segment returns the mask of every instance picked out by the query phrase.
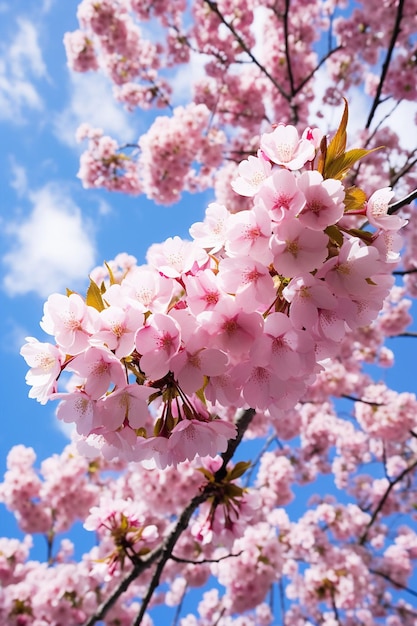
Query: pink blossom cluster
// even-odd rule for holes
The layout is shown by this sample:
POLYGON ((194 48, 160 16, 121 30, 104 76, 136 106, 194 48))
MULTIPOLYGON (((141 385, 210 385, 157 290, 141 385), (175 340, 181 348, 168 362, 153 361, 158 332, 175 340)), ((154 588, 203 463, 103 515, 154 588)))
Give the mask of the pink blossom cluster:
POLYGON ((251 208, 232 214, 215 202, 208 207, 204 221, 191 226, 192 242, 175 237, 150 247, 147 266, 139 267, 129 264, 123 276, 117 280, 112 272, 100 286, 92 280, 85 300, 77 293, 54 294, 46 301, 41 328, 55 339, 55 345, 30 339, 21 352, 31 367, 26 381, 32 386, 31 395, 43 403, 50 399, 59 399, 58 418, 76 426, 80 449, 94 457, 100 450, 103 455, 165 466, 224 451, 235 430, 224 411, 248 407, 267 412, 273 417, 293 408, 304 395, 327 358, 336 355, 346 334, 370 323, 378 314, 393 282, 391 271, 399 257, 399 229, 406 221, 387 212, 392 193, 389 188, 375 191, 356 214, 361 213, 374 230, 349 230, 344 184, 337 178, 325 177, 319 172, 321 132, 308 128, 300 138, 295 126, 278 125, 272 132, 262 135, 258 155, 242 161, 232 185, 236 192, 253 199, 251 208), (64 371, 72 374, 64 391, 59 384, 64 371))
MULTIPOLYGON (((324 425, 350 478, 363 466, 375 466, 375 460, 386 462, 388 480, 359 474, 354 502, 341 504, 328 495, 311 497, 305 512, 294 514, 281 507, 288 505, 288 490, 299 492, 309 467, 315 465, 314 453, 304 454, 302 446, 265 454, 254 478, 256 490, 240 488, 238 477, 249 463, 228 468, 230 495, 236 500, 236 490, 240 490, 242 515, 228 520, 222 506, 216 508, 209 541, 197 537, 195 530, 207 516, 210 500, 198 510, 180 537, 159 581, 162 585, 141 623, 152 626, 152 610, 160 603, 176 608, 190 587, 203 587, 197 616, 187 615, 180 622, 185 625, 208 626, 221 616, 226 626, 271 626, 275 621, 265 602, 274 587, 285 584, 284 611, 286 622, 307 623, 325 616, 325 623, 331 624, 335 614, 355 625, 363 621, 374 626, 390 622, 413 626, 413 607, 397 589, 410 587, 417 554, 417 536, 411 527, 393 524, 392 513, 402 512, 402 523, 414 504, 413 475, 403 473, 415 460, 416 448, 413 441, 381 445, 382 440, 355 427, 352 423, 334 415, 329 407, 317 407, 309 406, 310 441, 313 441, 312 426, 316 422, 315 446, 319 445, 321 415, 327 410, 328 418, 324 425), (388 493, 389 481, 398 479, 402 477, 388 493), (380 516, 370 525, 373 513, 379 509, 380 516), (210 589, 214 576, 218 587, 210 589)), ((55 626, 62 622, 83 625, 98 609, 99 604, 116 590, 134 563, 162 545, 169 534, 174 520, 200 491, 210 473, 219 470, 221 459, 203 459, 203 473, 198 461, 173 468, 148 470, 136 463, 110 464, 98 459, 86 462, 71 445, 61 456, 46 460, 41 468, 45 486, 51 481, 72 493, 72 507, 89 491, 90 506, 77 509, 86 529, 97 532, 98 543, 77 562, 73 560, 73 548, 69 540, 54 541, 55 533, 69 526, 42 528, 32 525, 28 531, 45 533, 51 545, 49 566, 29 558, 31 540, 0 540, 0 619, 13 626, 45 624, 55 626), (83 483, 71 469, 83 466, 83 483), (53 467, 53 476, 47 477, 43 467, 53 467), (67 482, 74 476, 72 488, 67 482)), ((132 624, 139 611, 138 598, 143 598, 154 573, 149 568, 139 576, 106 614, 104 624, 132 624)), ((28 481, 39 474, 33 469, 34 452, 21 446, 10 452, 9 472, 0 488, 1 496, 10 492, 11 472, 26 474, 28 481)), ((48 487, 39 503, 39 510, 59 512, 61 502, 48 487)), ((7 502, 8 508, 17 516, 22 527, 26 523, 17 497, 7 502)), ((213 483, 213 498, 219 501, 221 482, 213 483)), ((31 497, 22 482, 20 487, 22 501, 31 497)), ((67 507, 66 512, 71 524, 77 518, 67 507)), ((325 457, 324 447, 317 455, 325 457)))
POLYGON ((102 187, 112 190, 117 190, 125 193, 136 194, 140 193, 141 189, 137 174, 137 166, 134 160, 119 149, 117 142, 109 136, 104 135, 102 130, 92 128, 85 123, 77 130, 77 137, 78 141, 88 138, 89 142, 89 149, 81 155, 78 176, 86 188, 102 187))
MULTIPOLYGON (((199 0, 189 9, 183 0, 150 2, 110 0, 82 0, 78 10, 79 29, 65 35, 68 64, 75 71, 104 71, 113 85, 114 97, 132 111, 136 109, 166 108, 173 112, 178 104, 184 105, 184 84, 190 91, 193 105, 205 104, 209 112, 211 143, 217 144, 219 135, 227 135, 227 142, 219 141, 223 146, 220 174, 230 180, 231 165, 259 138, 259 128, 275 119, 308 124, 311 115, 323 116, 321 102, 332 107, 339 106, 344 95, 354 101, 358 87, 363 85, 376 106, 365 128, 359 131, 361 141, 370 147, 387 146, 392 153, 389 160, 378 150, 369 155, 366 168, 356 172, 357 182, 378 189, 387 179, 407 193, 416 183, 413 151, 403 146, 395 127, 387 122, 400 103, 415 101, 413 33, 416 29, 415 2, 395 3, 395 12, 388 3, 368 2, 365 7, 358 3, 346 15, 335 2, 297 2, 292 4, 290 16, 266 2, 235 0, 231 3, 199 0), (389 40, 393 48, 386 74, 381 82, 379 74, 379 63, 389 40), (397 103, 381 124, 375 122, 375 110, 387 100, 397 103), (331 82, 320 97, 323 69, 331 82)), ((182 190, 196 191, 212 183, 211 178, 195 177, 191 166, 188 173, 176 179, 176 194, 162 194, 161 202, 176 202, 182 190)), ((144 163, 151 170, 160 168, 158 142, 153 146, 154 133, 145 133, 140 140, 150 145, 138 168, 139 173, 144 163)), ((205 148, 205 135, 201 134, 198 144, 187 146, 187 151, 195 150, 193 161, 208 166, 197 157, 205 148)), ((109 176, 107 180, 97 177, 94 185, 119 190, 117 178, 109 176)), ((171 125, 181 133, 173 115, 159 127, 161 139, 171 125)), ((136 185, 141 192, 158 201, 155 185, 149 190, 138 181, 136 185)), ((88 176, 82 167, 83 180, 88 181, 88 176)))
MULTIPOLYGON (((88 148, 81 156, 78 177, 82 180, 84 187, 103 187, 107 189, 132 194, 145 193, 148 197, 161 204, 168 204, 178 201, 184 189, 195 191, 206 188, 212 184, 213 174, 223 159, 224 133, 215 129, 210 129, 210 112, 204 104, 190 104, 185 107, 177 107, 172 117, 161 116, 156 118, 146 134, 140 138, 138 148, 140 155, 138 159, 127 154, 125 148, 120 148, 115 140, 104 134, 102 130, 92 128, 84 124, 77 131, 78 140, 89 138, 88 148)), ((122 93, 128 94, 127 88, 122 93)))

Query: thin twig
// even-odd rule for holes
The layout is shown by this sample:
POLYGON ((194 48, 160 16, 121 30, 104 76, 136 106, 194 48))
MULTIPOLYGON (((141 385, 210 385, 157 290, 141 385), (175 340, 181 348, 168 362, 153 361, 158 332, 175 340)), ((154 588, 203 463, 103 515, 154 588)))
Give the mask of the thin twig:
POLYGON ((417 199, 417 190, 415 190, 402 199, 390 205, 389 204, 388 213, 390 216, 401 208, 410 204, 413 200, 417 199))
POLYGON ((346 394, 342 394, 341 397, 355 402, 359 402, 372 406, 385 406, 385 404, 372 401, 368 401, 357 397, 346 394))
POLYGON ((381 102, 381 96, 384 84, 392 57, 394 48, 400 31, 400 24, 402 19, 405 0, 399 0, 395 23, 393 29, 390 41, 387 49, 387 53, 382 68, 379 82, 365 128, 370 128, 373 118, 378 107, 381 102))
POLYGON ((410 274, 412 274, 417 272, 417 268, 410 268, 412 269, 404 270, 396 270, 392 272, 393 275, 404 276, 410 274))
POLYGON ((188 582, 185 586, 179 602, 173 619, 172 626, 177 626, 180 616, 182 608, 188 587, 188 582))
POLYGON ((338 625, 342 626, 338 610, 335 599, 335 592, 333 588, 331 588, 330 592, 331 598, 331 602, 335 620, 338 625))
MULTIPOLYGON (((167 562, 171 557, 174 548, 183 531, 187 528, 192 515, 198 506, 210 497, 212 484, 208 483, 200 494, 193 498, 180 517, 174 529, 165 541, 154 573, 149 585, 148 590, 143 600, 137 617, 134 623, 134 626, 140 625, 154 592, 158 586, 162 572, 167 562)), ((235 439, 229 440, 227 449, 221 456, 224 461, 214 477, 216 483, 226 476, 227 472, 226 466, 233 456, 236 449, 240 443, 246 430, 250 423, 255 413, 254 409, 247 409, 240 417, 237 421, 237 435, 235 439)))
POLYGON ((336 52, 342 49, 341 44, 328 52, 323 56, 316 66, 297 86, 294 91, 294 95, 297 95, 314 76, 323 64, 336 52))
POLYGON ((395 485, 402 481, 405 476, 414 470, 417 466, 417 458, 413 463, 405 468, 394 480, 390 481, 388 486, 386 490, 374 511, 372 515, 370 520, 367 525, 364 532, 359 540, 359 544, 362 545, 366 542, 369 532, 371 528, 375 522, 378 515, 381 511, 385 504, 391 492, 395 485))
POLYGON ((228 554, 215 559, 209 559, 195 560, 191 560, 175 556, 175 555, 171 554, 170 559, 176 562, 181 563, 197 565, 201 564, 210 563, 219 563, 219 562, 232 557, 237 557, 241 555, 244 551, 241 551, 235 554, 228 554))
POLYGON ((382 572, 370 568, 369 571, 374 574, 383 578, 389 582, 394 586, 403 590, 416 597, 417 597, 417 591, 413 590, 399 582, 394 580, 388 575, 382 572))
POLYGON ((271 82, 283 97, 288 101, 291 99, 282 87, 273 77, 263 65, 258 61, 244 41, 233 26, 233 25, 226 21, 226 20, 218 8, 217 3, 211 0, 203 0, 216 15, 217 15, 220 20, 234 36, 244 52, 248 55, 251 60, 258 68, 271 82))
MULTIPOLYGON (((109 597, 101 604, 93 615, 85 622, 83 626, 92 626, 104 618, 108 611, 135 580, 155 563, 158 563, 150 585, 152 592, 156 589, 161 573, 183 531, 187 528, 192 515, 199 505, 209 498, 211 493, 209 482, 200 493, 194 497, 183 511, 170 535, 165 539, 163 543, 137 562, 130 573, 125 577, 109 597)), ((237 430, 237 437, 229 441, 227 449, 222 455, 223 463, 221 467, 215 475, 216 481, 222 478, 227 474, 226 465, 231 459, 255 413, 254 409, 247 409, 238 419, 236 424, 237 430)), ((139 625, 152 596, 148 591, 135 624, 139 625)))
MULTIPOLYGON (((390 187, 394 187, 398 181, 410 171, 417 163, 417 157, 410 161, 408 160, 405 164, 395 175, 391 177, 390 182, 390 187)), ((417 152, 417 148, 407 155, 408 159, 412 158, 417 152)))
POLYGON ((285 605, 285 599, 284 588, 283 583, 281 578, 279 581, 279 592, 280 602, 281 616, 282 626, 286 626, 285 605))
POLYGON ((298 121, 298 117, 297 110, 296 106, 292 105, 291 102, 295 94, 294 75, 293 77, 292 64, 289 42, 289 18, 290 6, 291 0, 285 0, 285 9, 283 19, 283 24, 285 47, 286 66, 290 88, 290 102, 293 115, 293 121, 295 125, 298 121))
POLYGON ((265 442, 254 461, 251 465, 248 472, 246 474, 245 487, 248 487, 252 474, 263 455, 268 449, 272 442, 277 439, 276 433, 272 433, 265 442))

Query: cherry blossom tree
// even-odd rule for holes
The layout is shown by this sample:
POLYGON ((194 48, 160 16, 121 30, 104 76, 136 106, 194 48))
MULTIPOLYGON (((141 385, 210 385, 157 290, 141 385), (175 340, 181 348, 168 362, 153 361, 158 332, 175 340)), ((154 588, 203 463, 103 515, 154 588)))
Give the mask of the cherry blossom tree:
POLYGON ((56 418, 74 426, 72 444, 37 467, 35 451, 18 445, 10 451, 0 497, 26 534, 25 540, 0 538, 0 618, 10 626, 159 624, 154 612, 159 604, 172 607, 172 623, 182 626, 375 626, 417 626, 415 506, 417 491, 417 399, 414 393, 397 392, 369 373, 394 366, 394 352, 386 346, 387 338, 410 336, 412 297, 416 296, 417 240, 412 204, 417 195, 415 118, 403 122, 403 111, 415 111, 417 6, 415 0, 370 0, 360 3, 292 0, 196 0, 82 0, 77 11, 80 29, 64 36, 69 65, 76 72, 101 71, 113 83, 114 97, 131 111, 161 109, 145 134, 122 147, 102 130, 82 125, 77 138, 88 141, 78 172, 84 186, 140 194, 163 204, 175 204, 183 193, 213 188, 213 198, 202 221, 190 225, 190 241, 174 236, 149 248, 144 266, 126 252, 92 270, 87 293, 52 294, 45 304, 41 327, 47 339, 28 338, 21 352, 28 365, 29 395, 41 403, 57 401, 56 418), (78 560, 66 534, 78 520, 96 537, 96 545, 78 560), (44 563, 29 559, 33 534, 44 534, 48 548, 44 563), (189 595, 195 598, 193 613, 184 607, 189 595))

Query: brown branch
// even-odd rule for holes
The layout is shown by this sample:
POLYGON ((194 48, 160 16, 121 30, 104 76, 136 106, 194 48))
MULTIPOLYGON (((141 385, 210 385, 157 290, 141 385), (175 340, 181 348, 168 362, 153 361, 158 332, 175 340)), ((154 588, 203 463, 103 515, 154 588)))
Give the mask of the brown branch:
POLYGON ((412 269, 404 270, 396 270, 391 273, 394 275, 403 276, 415 273, 417 272, 417 268, 410 268, 412 269))
POLYGON ((380 403, 372 401, 369 401, 346 394, 342 394, 341 397, 355 402, 359 402, 372 406, 385 406, 384 403, 380 403))
MULTIPOLYGON (((142 603, 140 612, 135 622, 135 626, 140 624, 153 593, 158 585, 160 576, 165 565, 171 556, 174 548, 183 531, 187 528, 192 515, 199 505, 209 498, 211 494, 211 485, 209 482, 202 491, 194 497, 183 511, 170 535, 166 538, 162 544, 136 562, 132 570, 122 581, 109 597, 100 605, 95 613, 82 626, 92 626, 104 618, 108 611, 135 580, 156 562, 157 566, 147 593, 142 603)), ((237 437, 229 441, 227 449, 222 455, 223 464, 215 475, 215 480, 219 480, 227 474, 226 465, 231 459, 255 413, 254 409, 247 409, 238 419, 236 423, 237 429, 237 437)))
POLYGON ((285 0, 285 9, 283 19, 283 23, 285 46, 285 54, 287 65, 288 77, 290 85, 291 93, 291 97, 293 97, 295 93, 294 76, 293 76, 289 42, 289 17, 291 0, 285 0))
POLYGON ((417 597, 417 591, 413 590, 399 582, 394 580, 388 575, 382 572, 370 568, 369 571, 373 574, 374 574, 383 578, 389 582, 394 586, 405 591, 414 596, 417 597))
MULTIPOLYGON (((178 540, 182 533, 187 527, 192 515, 198 506, 210 497, 212 485, 208 483, 200 494, 193 499, 183 512, 178 521, 174 529, 165 541, 161 549, 155 572, 149 585, 148 590, 143 600, 137 617, 134 623, 134 626, 140 625, 154 592, 159 584, 160 578, 167 561, 171 558, 173 550, 178 540)), ((216 473, 214 477, 216 482, 220 481, 227 473, 226 466, 233 456, 236 449, 240 443, 255 413, 254 409, 247 409, 240 417, 237 421, 237 435, 235 439, 229 440, 227 449, 221 456, 223 460, 222 465, 216 473)))
POLYGON ((173 619, 172 626, 177 626, 178 623, 185 598, 188 588, 188 583, 187 583, 181 596, 180 602, 179 602, 173 619))
POLYGON ((176 562, 180 563, 197 565, 201 564, 210 563, 219 563, 219 562, 229 558, 236 557, 240 556, 243 552, 243 550, 235 554, 229 554, 219 557, 215 559, 209 559, 205 558, 200 560, 192 560, 179 557, 172 554, 170 555, 170 559, 176 562))
POLYGON ((282 626, 286 626, 285 607, 285 599, 284 588, 283 583, 281 578, 280 577, 279 584, 279 590, 280 606, 281 616, 282 626))
POLYGON ((341 44, 335 48, 332 49, 323 56, 316 66, 297 86, 294 91, 294 95, 297 95, 314 76, 323 64, 336 52, 342 49, 341 44))
POLYGON ((390 182, 390 186, 394 187, 398 181, 410 171, 417 163, 417 157, 415 157, 417 151, 417 147, 407 155, 407 159, 408 159, 400 170, 396 172, 396 174, 391 177, 390 182))
POLYGON ((374 511, 369 522, 368 523, 363 534, 362 535, 359 540, 359 544, 362 545, 366 542, 370 530, 384 506, 393 488, 405 478, 405 476, 414 470, 417 466, 417 458, 413 463, 405 468, 394 480, 390 481, 388 486, 386 490, 374 511))
POLYGON ((132 570, 122 581, 106 601, 103 602, 97 610, 84 624, 84 626, 92 626, 104 618, 108 611, 115 603, 118 599, 129 587, 132 582, 155 562, 162 552, 162 546, 160 546, 151 552, 147 557, 136 564, 132 570))
POLYGON ((333 587, 330 589, 331 602, 334 616, 335 620, 338 625, 338 626, 342 626, 335 598, 335 591, 333 587))
POLYGON ((234 36, 244 52, 248 55, 251 60, 258 68, 271 82, 274 86, 285 99, 289 102, 290 97, 281 86, 273 77, 263 65, 258 61, 244 41, 233 26, 233 25, 226 21, 226 20, 218 8, 217 3, 211 0, 203 0, 216 15, 217 15, 219 19, 234 36))
POLYGON ((391 215, 393 214, 401 208, 408 205, 417 198, 417 190, 415 190, 402 199, 396 202, 391 204, 388 209, 388 214, 391 215))
POLYGON ((387 53, 382 68, 379 82, 365 128, 370 128, 373 118, 378 107, 381 102, 381 96, 384 84, 392 57, 395 45, 400 32, 400 26, 403 15, 403 12, 405 0, 399 0, 394 27, 392 32, 390 41, 387 49, 387 53))

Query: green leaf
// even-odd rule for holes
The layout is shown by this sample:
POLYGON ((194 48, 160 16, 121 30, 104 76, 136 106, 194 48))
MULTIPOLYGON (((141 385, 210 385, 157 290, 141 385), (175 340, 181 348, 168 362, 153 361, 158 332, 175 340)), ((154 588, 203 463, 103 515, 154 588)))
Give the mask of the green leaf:
POLYGON ((359 229, 349 229, 349 234, 354 235, 352 236, 357 237, 363 241, 368 244, 372 243, 374 237, 374 233, 367 231, 359 229))
POLYGON ((344 202, 345 206, 346 212, 353 211, 360 211, 363 207, 367 199, 367 197, 364 191, 358 187, 353 186, 346 189, 344 202))
POLYGON ((339 229, 336 225, 331 225, 325 229, 325 232, 331 240, 335 243, 340 247, 343 245, 343 235, 339 229))
POLYGON ((235 480, 244 474, 251 466, 251 462, 246 462, 240 461, 242 462, 238 462, 230 472, 228 472, 228 481, 235 480))
POLYGON ((355 163, 369 154, 381 148, 375 148, 370 150, 364 149, 352 149, 340 155, 336 158, 326 164, 325 173, 327 178, 332 178, 341 180, 355 163))
POLYGON ((198 469, 196 470, 202 473, 209 482, 213 482, 214 480, 214 476, 210 471, 203 467, 195 468, 198 469))
POLYGON ((348 119, 348 104, 346 99, 344 98, 345 105, 341 121, 337 130, 330 143, 327 148, 327 152, 325 161, 323 177, 327 178, 332 177, 327 174, 327 170, 328 166, 345 152, 347 137, 346 131, 348 119))
POLYGON ((323 136, 320 143, 320 149, 319 147, 320 152, 318 162, 317 169, 319 173, 323 175, 326 159, 327 153, 327 137, 323 136))
POLYGON ((96 283, 90 278, 90 284, 87 291, 86 300, 86 304, 94 308, 99 311, 104 310, 105 306, 100 289, 96 283))
POLYGON ((241 498, 244 492, 244 489, 235 484, 231 483, 227 483, 227 484, 224 488, 224 494, 227 498, 228 499, 232 499, 241 498))
POLYGON ((107 262, 104 262, 104 264, 108 270, 110 282, 110 285, 114 285, 116 282, 114 275, 111 268, 107 262))
POLYGON ((154 428, 154 436, 158 436, 160 433, 164 424, 164 422, 162 418, 160 417, 155 421, 154 428))

